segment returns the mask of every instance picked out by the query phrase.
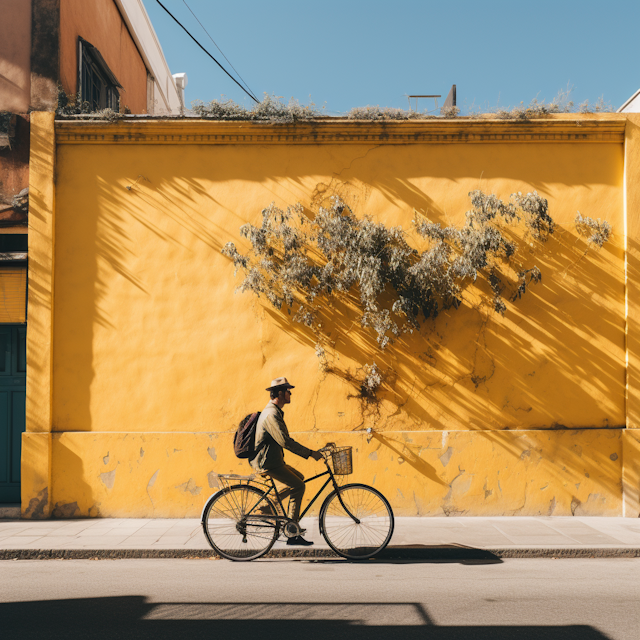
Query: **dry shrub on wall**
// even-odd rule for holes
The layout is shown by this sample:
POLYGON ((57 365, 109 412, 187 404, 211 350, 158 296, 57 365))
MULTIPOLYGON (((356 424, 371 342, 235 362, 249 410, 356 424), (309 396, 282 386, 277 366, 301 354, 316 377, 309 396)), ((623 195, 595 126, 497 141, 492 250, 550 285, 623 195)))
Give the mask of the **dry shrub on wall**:
MULTIPOLYGON (((370 106, 353 108, 346 114, 347 118, 355 120, 382 121, 426 120, 437 119, 436 115, 431 114, 427 111, 417 111, 398 108, 374 106, 370 106)), ((450 119, 458 117, 460 110, 457 106, 448 106, 440 108, 439 113, 442 118, 450 119)))
POLYGON ((490 115, 503 120, 527 121, 547 117, 553 114, 579 113, 583 114, 602 113, 610 113, 616 110, 614 106, 602 97, 592 104, 587 100, 577 105, 570 99, 575 87, 568 85, 566 89, 561 89, 555 97, 549 103, 535 98, 527 104, 523 102, 516 106, 491 108, 484 110, 475 110, 472 106, 469 110, 468 117, 475 118, 490 115))
MULTIPOLYGON (((514 302, 543 277, 536 264, 525 265, 516 256, 519 244, 514 239, 522 235, 528 244, 544 243, 556 228, 548 210, 548 201, 536 193, 512 193, 508 201, 478 190, 470 192, 471 207, 466 213, 464 224, 443 226, 416 214, 410 235, 401 226, 390 227, 366 217, 359 217, 336 195, 313 213, 298 204, 284 209, 272 204, 263 210, 261 226, 245 224, 240 234, 249 240, 251 247, 244 255, 229 241, 222 251, 245 276, 238 290, 265 297, 276 310, 286 309, 292 320, 309 328, 316 337, 316 353, 322 366, 326 366, 330 341, 319 318, 320 313, 338 299, 357 309, 360 326, 374 333, 379 347, 382 351, 401 335, 419 330, 425 320, 436 317, 442 310, 457 309, 463 304, 463 292, 468 285, 486 283, 486 302, 498 313, 505 314, 508 301, 514 302), (420 237, 421 251, 410 243, 410 236, 416 234, 420 237)), ((382 382, 381 374, 374 363, 364 365, 360 382, 360 398, 373 398, 382 382)), ((577 232, 588 235, 598 247, 608 239, 606 224, 581 217, 576 223, 577 232)))
POLYGON ((321 111, 317 110, 314 104, 303 105, 293 98, 287 103, 283 102, 281 98, 265 94, 264 99, 250 108, 245 107, 230 100, 213 100, 207 103, 197 100, 192 103, 192 111, 201 118, 226 121, 246 121, 265 122, 275 124, 290 124, 312 120, 321 116, 321 111))
POLYGON ((58 83, 58 105, 56 111, 56 118, 63 119, 75 116, 85 115, 95 120, 103 120, 112 123, 120 121, 123 117, 125 113, 130 113, 128 107, 124 107, 123 113, 117 112, 110 108, 98 110, 93 110, 89 102, 81 100, 79 94, 73 94, 67 95, 62 86, 58 83))
POLYGON ((612 228, 609 223, 600 219, 596 220, 587 216, 583 216, 578 212, 575 219, 575 226, 579 236, 587 237, 587 242, 591 245, 600 248, 610 239, 612 232, 612 228))
POLYGON ((398 108, 374 106, 369 105, 365 107, 357 107, 353 108, 347 112, 347 118, 355 120, 380 121, 426 120, 436 118, 436 116, 428 113, 398 108))

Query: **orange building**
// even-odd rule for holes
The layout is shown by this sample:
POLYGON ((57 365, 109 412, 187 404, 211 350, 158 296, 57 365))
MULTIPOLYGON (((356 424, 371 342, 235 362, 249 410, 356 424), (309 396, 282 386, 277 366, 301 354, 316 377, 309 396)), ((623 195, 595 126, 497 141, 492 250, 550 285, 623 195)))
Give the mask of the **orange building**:
POLYGON ((184 106, 183 90, 187 80, 182 73, 178 84, 171 74, 156 35, 141 0, 0 0, 0 176, 0 347, 5 354, 4 365, 0 362, 0 502, 18 502, 20 495, 20 435, 25 427, 24 407, 26 370, 25 351, 27 311, 26 296, 28 245, 27 213, 29 206, 30 114, 34 111, 55 111, 62 102, 77 100, 92 112, 108 108, 118 112, 158 115, 180 113, 184 106))

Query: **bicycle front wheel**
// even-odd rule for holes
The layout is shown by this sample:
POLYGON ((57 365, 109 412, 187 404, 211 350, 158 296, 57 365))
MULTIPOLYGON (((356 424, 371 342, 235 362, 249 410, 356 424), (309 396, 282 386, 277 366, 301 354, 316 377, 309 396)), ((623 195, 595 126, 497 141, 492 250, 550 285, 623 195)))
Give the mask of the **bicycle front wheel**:
POLYGON ((392 510, 388 502, 381 493, 371 487, 361 484, 350 484, 342 487, 328 496, 322 507, 320 515, 320 525, 322 533, 329 546, 338 554, 348 559, 359 560, 373 557, 385 548, 392 537, 394 526, 394 518, 392 510))
POLYGON ((216 493, 210 500, 203 513, 202 523, 205 535, 212 548, 222 557, 236 561, 249 561, 259 558, 269 551, 278 537, 278 530, 275 507, 262 491, 254 487, 246 485, 235 485, 216 493))

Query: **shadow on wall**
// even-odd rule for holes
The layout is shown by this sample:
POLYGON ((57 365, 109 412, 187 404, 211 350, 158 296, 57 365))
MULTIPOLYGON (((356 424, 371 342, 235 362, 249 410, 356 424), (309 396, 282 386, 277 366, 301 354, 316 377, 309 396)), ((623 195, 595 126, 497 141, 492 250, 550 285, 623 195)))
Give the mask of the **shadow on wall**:
POLYGON ((475 625, 455 626, 437 625, 420 603, 187 603, 151 603, 141 596, 128 596, 5 603, 0 604, 3 627, 10 636, 28 640, 52 639, 79 636, 108 640, 114 637, 128 637, 153 640, 232 638, 239 640, 261 638, 303 637, 310 640, 342 639, 385 640, 393 637, 420 640, 426 637, 437 640, 466 640, 470 638, 481 640, 509 640, 515 637, 524 640, 604 640, 608 637, 589 625, 541 626, 515 625, 485 626, 475 625))
POLYGON ((436 468, 420 458, 419 453, 414 452, 411 447, 407 445, 407 443, 397 439, 377 433, 372 433, 371 437, 396 455, 425 478, 443 486, 448 485, 445 481, 441 479, 436 468))
MULTIPOLYGON (((91 408, 91 386, 96 376, 94 346, 96 327, 114 333, 123 331, 123 325, 116 326, 107 305, 114 286, 113 272, 148 298, 153 296, 141 275, 148 266, 139 262, 144 253, 135 235, 131 233, 132 221, 148 230, 162 242, 188 253, 190 249, 179 239, 162 228, 168 219, 219 254, 224 234, 217 225, 201 213, 192 192, 207 196, 198 186, 188 192, 179 187, 174 189, 162 181, 153 182, 141 175, 121 180, 122 184, 112 184, 99 175, 89 175, 94 184, 87 187, 87 176, 74 174, 64 183, 69 193, 80 192, 84 193, 83 209, 91 214, 81 216, 70 215, 69 210, 61 210, 56 221, 56 235, 82 238, 82 244, 73 247, 74 257, 68 260, 63 250, 57 250, 56 275, 73 294, 73 322, 58 326, 54 334, 54 377, 75 380, 82 380, 82 384, 73 384, 73 406, 65 406, 60 400, 63 394, 56 394, 56 431, 74 430, 91 431, 93 427, 91 408), (118 194, 114 198, 114 185, 118 194), (157 217, 149 215, 150 209, 157 217)), ((135 309, 131 309, 131 322, 124 330, 136 332, 141 331, 135 309)), ((62 307, 68 313, 70 306, 69 299, 60 298, 54 315, 60 317, 62 307)), ((136 354, 127 354, 127 363, 136 354)))
MULTIPOLYGON (((449 224, 452 209, 457 220, 467 206, 470 177, 483 174, 489 188, 504 198, 520 184, 524 191, 534 188, 562 206, 564 224, 534 256, 526 256, 526 265, 538 264, 544 280, 509 308, 504 318, 479 303, 491 294, 479 287, 458 311, 444 312, 381 353, 373 335, 359 327, 357 301, 348 296, 323 311, 334 357, 327 372, 318 374, 320 391, 325 375, 339 375, 353 401, 362 403, 360 422, 349 426, 353 431, 373 427, 381 443, 419 474, 443 486, 454 480, 436 480, 443 471, 421 459, 420 448, 388 431, 466 430, 481 432, 489 447, 503 448, 516 460, 541 460, 530 441, 500 437, 500 430, 532 429, 570 430, 620 427, 624 422, 624 356, 623 255, 619 237, 599 252, 588 252, 566 221, 572 189, 580 190, 583 199, 599 185, 619 190, 623 154, 619 145, 578 145, 570 156, 560 151, 565 145, 505 149, 500 145, 424 147, 320 147, 311 153, 303 148, 110 146, 60 147, 56 271, 79 303, 75 308, 61 296, 56 299, 74 323, 59 323, 54 333, 54 370, 74 371, 65 377, 67 406, 56 400, 57 430, 92 430, 92 390, 105 382, 96 378, 94 343, 98 328, 113 336, 146 334, 145 321, 131 304, 117 326, 108 308, 115 288, 154 300, 154 292, 145 281, 145 270, 160 268, 150 253, 160 248, 177 261, 212 260, 217 255, 220 281, 233 282, 233 267, 218 254, 227 240, 237 241, 241 224, 259 221, 259 203, 320 203, 334 192, 351 199, 358 216, 369 213, 389 224, 401 224, 407 229, 413 208, 427 212, 433 221, 449 224), (386 377, 375 404, 360 401, 358 367, 374 362, 386 377), (76 193, 82 194, 83 211, 74 212, 76 193), (144 227, 146 244, 141 244, 135 230, 144 227), (72 247, 65 238, 83 238, 72 247)), ((604 451, 590 451, 586 463, 567 437, 553 454, 559 465, 589 473, 602 462, 601 482, 611 491, 619 493, 619 477, 604 451)), ((266 308, 263 323, 275 327, 308 348, 309 362, 315 362, 315 335, 283 314, 266 308)), ((122 377, 151 380, 169 365, 153 369, 152 344, 146 353, 125 354, 134 373, 123 368, 122 377)), ((181 356, 190 317, 180 309, 183 332, 167 331, 158 337, 171 346, 176 362, 181 356)), ((136 385, 117 392, 114 403, 127 404, 136 385)), ((161 403, 162 399, 152 393, 144 402, 161 403)), ((157 278, 154 282, 159 290, 165 283, 157 278)))
POLYGON ((52 495, 53 499, 51 517, 58 519, 69 519, 82 516, 95 517, 100 517, 99 503, 95 503, 93 489, 85 478, 85 464, 83 460, 73 449, 73 444, 60 442, 65 434, 53 434, 52 451, 52 457, 55 466, 52 475, 52 495), (56 497, 60 495, 71 495, 67 492, 58 491, 57 482, 67 482, 69 478, 73 478, 73 490, 72 494, 73 500, 66 501, 56 501, 56 497), (85 514, 82 505, 86 504, 90 505, 85 514))
MULTIPOLYGON (((522 299, 510 304, 504 318, 494 312, 491 305, 492 292, 481 284, 467 287, 462 308, 449 310, 425 322, 419 331, 405 335, 381 352, 371 331, 360 326, 359 299, 351 292, 320 307, 318 322, 330 342, 328 362, 321 364, 324 376, 337 376, 351 389, 349 397, 360 404, 360 422, 352 427, 353 431, 372 430, 371 438, 422 478, 451 489, 442 496, 442 507, 447 516, 471 513, 492 496, 503 498, 501 485, 519 486, 519 495, 507 510, 510 514, 547 515, 613 514, 620 495, 620 429, 624 426, 623 299, 622 253, 613 243, 596 252, 570 229, 560 226, 546 244, 539 244, 536 254, 527 256, 528 243, 514 236, 531 267, 535 263, 543 270, 543 284, 532 286, 522 299), (411 431, 476 431, 475 450, 458 457, 451 476, 424 459, 425 442, 411 444, 411 431), (385 378, 373 399, 361 393, 365 364, 375 363, 385 378), (591 440, 588 431, 611 431, 611 442, 591 440), (550 445, 542 434, 529 435, 530 430, 557 432, 550 445), (547 497, 542 493, 550 483, 557 488, 547 497), (503 430, 520 431, 522 435, 504 437, 503 430), (490 479, 490 470, 499 473, 502 464, 504 476, 490 479), (496 448, 509 454, 498 461, 496 448)), ((265 307, 265 315, 282 331, 308 347, 311 355, 318 338, 313 329, 291 321, 288 313, 265 307)), ((430 499, 419 490, 412 495, 418 512, 430 499)), ((469 444, 460 438, 446 450, 461 453, 469 444)), ((398 476, 411 473, 405 466, 398 476)))
MULTIPOLYGON (((146 255, 130 232, 133 220, 188 257, 191 248, 166 229, 168 219, 217 253, 227 241, 237 239, 239 226, 260 216, 258 210, 243 210, 239 184, 257 184, 265 194, 264 207, 271 199, 320 203, 335 193, 351 201, 358 215, 402 212, 402 224, 407 227, 410 209, 426 210, 433 221, 448 224, 447 203, 437 203, 419 179, 445 185, 458 217, 467 205, 466 186, 471 175, 519 184, 525 175, 527 187, 547 191, 600 184, 620 186, 621 150, 578 154, 589 147, 575 147, 576 162, 568 164, 564 153, 554 153, 556 146, 528 146, 534 155, 497 145, 445 145, 435 154, 418 147, 369 146, 321 149, 317 155, 296 148, 226 149, 192 147, 176 153, 173 148, 154 147, 155 162, 151 163, 147 150, 136 147, 115 150, 126 166, 138 166, 139 173, 118 167, 111 150, 108 165, 98 156, 94 186, 87 190, 85 175, 65 176, 65 189, 72 192, 79 181, 90 199, 83 202, 90 216, 60 215, 60 225, 83 226, 83 250, 92 254, 82 261, 83 266, 93 263, 93 271, 84 269, 74 277, 84 292, 77 298, 93 308, 79 311, 73 330, 76 349, 55 359, 54 367, 79 367, 88 392, 93 377, 92 346, 94 324, 118 331, 102 303, 109 298, 113 281, 104 280, 104 263, 144 294, 150 295, 142 276, 146 255), (217 224, 221 212, 238 220, 235 229, 217 224), (310 189, 309 176, 327 176, 310 189)), ((550 241, 524 262, 540 266, 544 279, 501 317, 479 303, 492 297, 489 289, 478 289, 457 312, 442 312, 436 320, 426 321, 418 333, 404 336, 384 352, 380 352, 371 334, 360 330, 354 298, 339 300, 322 316, 343 372, 374 361, 387 379, 380 396, 390 404, 376 422, 381 429, 400 406, 400 421, 428 429, 607 428, 624 424, 624 342, 622 249, 617 245, 583 257, 587 246, 568 229, 560 227, 550 241)), ((283 330, 311 348, 316 340, 312 332, 290 322, 289 315, 268 312, 283 330)), ((91 430, 88 395, 74 406, 70 428, 91 430)), ((233 279, 232 267, 220 277, 233 279)), ((71 150, 61 147, 62 161, 71 150)), ((60 429, 66 428, 63 411, 60 429)))
POLYGON ((478 515, 575 516, 595 515, 619 516, 622 443, 620 430, 531 430, 515 432, 495 431, 391 432, 372 433, 369 438, 367 463, 375 485, 378 478, 392 500, 395 514, 401 516, 427 515, 468 516, 478 515))
MULTIPOLYGON (((622 272, 610 265, 622 262, 618 250, 607 246, 597 253, 567 230, 560 228, 556 233, 569 239, 552 237, 527 264, 541 267, 543 283, 532 285, 522 299, 510 304, 504 318, 492 310, 492 292, 483 285, 466 288, 461 308, 441 312, 436 319, 425 320, 420 330, 402 336, 381 352, 372 331, 359 326, 359 302, 353 294, 334 299, 320 310, 318 320, 329 340, 327 375, 337 375, 352 386, 354 397, 358 395, 363 376, 359 368, 374 361, 385 379, 376 396, 380 401, 375 409, 363 410, 363 425, 386 429, 399 422, 398 411, 404 415, 405 429, 417 428, 446 429, 495 429, 618 428, 624 425, 624 340, 622 272)), ((266 308, 267 315, 285 332, 310 348, 310 355, 318 339, 309 327, 292 322, 288 313, 266 308)))

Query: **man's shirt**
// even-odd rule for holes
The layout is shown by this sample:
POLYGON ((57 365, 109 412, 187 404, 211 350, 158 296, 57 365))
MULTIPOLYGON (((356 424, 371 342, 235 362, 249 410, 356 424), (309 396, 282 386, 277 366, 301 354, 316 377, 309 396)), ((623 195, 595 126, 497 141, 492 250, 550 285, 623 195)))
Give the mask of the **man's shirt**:
POLYGON ((259 453, 249 461, 253 469, 258 472, 264 472, 284 465, 284 448, 304 458, 308 458, 313 451, 298 443, 290 437, 287 427, 284 421, 284 412, 274 402, 269 402, 259 417, 256 429, 255 448, 259 453))

